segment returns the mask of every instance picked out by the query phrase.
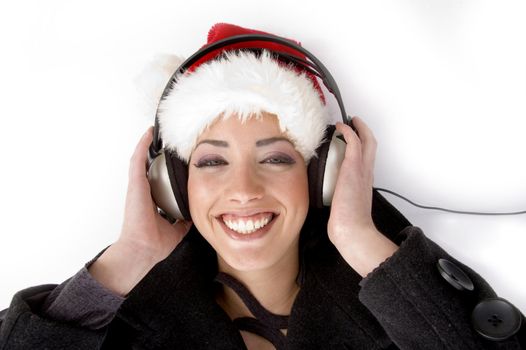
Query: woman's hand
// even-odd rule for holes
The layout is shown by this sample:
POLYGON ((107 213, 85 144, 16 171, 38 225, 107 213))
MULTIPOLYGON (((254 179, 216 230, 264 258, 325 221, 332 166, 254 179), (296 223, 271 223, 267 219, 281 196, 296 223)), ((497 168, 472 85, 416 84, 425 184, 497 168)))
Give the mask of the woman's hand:
POLYGON ((129 176, 129 182, 126 199, 124 219, 120 237, 118 243, 126 244, 154 259, 159 261, 167 257, 170 253, 184 237, 191 225, 192 222, 178 221, 173 225, 159 214, 156 206, 151 196, 151 191, 147 176, 147 156, 148 148, 151 143, 153 135, 153 129, 151 126, 142 137, 130 161, 129 176))
POLYGON ((372 190, 374 179, 374 165, 377 147, 377 143, 372 132, 360 118, 354 117, 352 121, 360 137, 348 126, 342 123, 337 123, 336 128, 343 136, 347 144, 345 155, 339 174, 332 202, 330 215, 328 223, 328 233, 331 241, 343 257, 360 275, 365 276, 377 266, 395 252, 398 247, 377 230, 373 222, 371 214, 372 206, 372 190))
POLYGON ((154 128, 150 127, 140 140, 130 161, 128 190, 126 197, 124 219, 120 236, 117 241, 112 245, 90 266, 89 271, 95 279, 111 290, 122 296, 126 295, 148 272, 154 265, 168 256, 182 240, 190 228, 192 223, 187 221, 178 221, 172 225, 159 214, 151 196, 149 183, 147 177, 147 152, 153 136, 152 132, 154 128))

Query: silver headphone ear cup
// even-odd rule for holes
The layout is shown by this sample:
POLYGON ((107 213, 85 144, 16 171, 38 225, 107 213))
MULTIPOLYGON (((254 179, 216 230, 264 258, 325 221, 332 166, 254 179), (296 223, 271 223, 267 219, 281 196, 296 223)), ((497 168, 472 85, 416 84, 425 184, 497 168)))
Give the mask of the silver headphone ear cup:
POLYGON ((150 184, 152 197, 155 203, 161 210, 172 218, 177 219, 183 219, 183 216, 173 192, 171 182, 166 163, 166 157, 163 150, 158 156, 153 159, 148 170, 147 175, 150 184))
POLYGON ((341 166, 345 155, 346 144, 341 135, 334 132, 330 144, 325 163, 324 175, 323 176, 322 199, 324 206, 331 206, 336 184, 341 166))

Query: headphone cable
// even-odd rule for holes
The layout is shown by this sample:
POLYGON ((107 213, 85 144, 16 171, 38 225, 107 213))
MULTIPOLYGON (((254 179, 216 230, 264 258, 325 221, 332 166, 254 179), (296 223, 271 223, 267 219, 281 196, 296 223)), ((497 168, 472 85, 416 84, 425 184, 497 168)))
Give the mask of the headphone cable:
POLYGON ((526 210, 522 211, 512 212, 492 213, 494 212, 482 212, 460 211, 454 210, 437 207, 426 206, 418 204, 395 192, 384 188, 373 187, 375 190, 384 192, 389 193, 398 197, 404 200, 417 207, 424 208, 422 209, 438 210, 453 213, 471 215, 491 215, 495 216, 514 215, 519 215, 526 214, 526 210))

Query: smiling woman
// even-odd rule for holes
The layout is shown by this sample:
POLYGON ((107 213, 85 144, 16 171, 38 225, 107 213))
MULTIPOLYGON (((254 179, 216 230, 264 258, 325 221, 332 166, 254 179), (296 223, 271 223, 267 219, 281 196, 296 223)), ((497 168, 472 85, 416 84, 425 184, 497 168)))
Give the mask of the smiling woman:
MULTIPOLYGON (((243 122, 235 117, 220 119, 202 133, 190 159, 188 187, 190 210, 193 222, 197 229, 217 253, 219 270, 243 281, 259 303, 272 313, 286 315, 290 313, 298 285, 293 282, 298 274, 300 232, 309 208, 307 169, 303 158, 280 130, 277 117, 264 112, 260 118, 252 117, 243 122)), ((225 290, 215 297, 228 313, 231 319, 250 314, 236 294, 225 290)), ((242 332, 245 342, 249 342, 252 335, 242 332)))
POLYGON ((0 348, 151 349, 342 349, 432 349, 455 348, 469 349, 522 348, 525 336, 521 313, 508 301, 498 297, 481 276, 446 253, 372 188, 377 141, 365 122, 356 116, 348 123, 328 124, 325 99, 311 66, 300 51, 283 44, 284 39, 268 35, 259 39, 273 38, 273 45, 236 35, 262 33, 223 23, 212 27, 205 51, 224 38, 246 41, 210 52, 167 80, 154 130, 148 129, 139 142, 130 163, 125 215, 120 238, 83 267, 76 275, 59 285, 45 285, 25 289, 16 294, 10 308, 1 313, 0 348), (181 210, 167 210, 154 193, 157 183, 151 174, 160 160, 168 184, 164 193, 175 198, 181 210), (334 193, 329 196, 330 206, 320 207, 324 177, 334 177, 334 193), (162 151, 156 149, 162 138, 162 151))
POLYGON ((293 261, 297 261, 299 234, 309 208, 309 200, 307 170, 302 156, 297 152, 292 143, 282 136, 277 118, 265 113, 261 118, 252 118, 243 123, 237 118, 221 119, 200 135, 200 139, 222 140, 228 147, 217 147, 217 144, 201 143, 193 152, 190 161, 188 187, 190 210, 194 225, 220 256, 220 269, 260 272, 272 276, 279 276, 276 271, 287 271, 287 266, 294 266, 293 261))

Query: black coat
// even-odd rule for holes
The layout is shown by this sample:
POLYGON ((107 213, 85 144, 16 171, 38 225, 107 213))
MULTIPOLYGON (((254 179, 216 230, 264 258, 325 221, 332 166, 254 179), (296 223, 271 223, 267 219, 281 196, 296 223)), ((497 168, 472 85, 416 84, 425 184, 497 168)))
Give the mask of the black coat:
MULTIPOLYGON (((494 311, 482 310, 482 315, 473 316, 472 312, 479 302, 496 297, 494 291, 479 275, 450 256, 415 227, 381 196, 375 190, 373 204, 373 219, 378 229, 401 247, 395 254, 363 279, 345 262, 324 233, 328 211, 311 212, 301 238, 301 266, 299 280, 301 288, 294 303, 290 317, 287 337, 289 349, 521 349, 521 345, 526 348, 526 330, 524 325, 517 334, 500 341, 488 340, 476 331, 477 323, 493 321, 494 311), (460 291, 453 287, 455 283, 466 286, 466 281, 458 280, 459 272, 445 269, 446 280, 436 267, 440 258, 447 259, 463 271, 473 283, 474 291, 460 291)), ((192 230, 168 258, 157 264, 130 293, 109 326, 100 330, 91 330, 51 320, 39 313, 39 306, 56 285, 45 285, 25 289, 15 295, 9 309, 4 313, 0 333, 0 349, 245 349, 243 340, 227 315, 214 300, 215 289, 219 286, 213 281, 217 271, 216 254, 196 230, 192 230)), ((505 310, 496 316, 501 322, 494 327, 512 326, 513 321, 505 310)))

